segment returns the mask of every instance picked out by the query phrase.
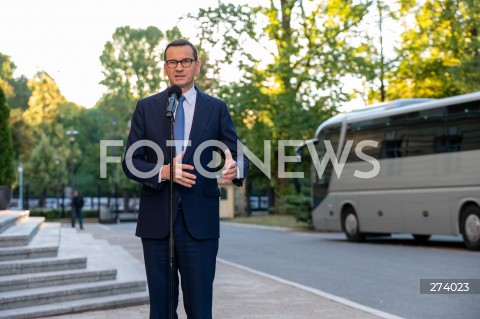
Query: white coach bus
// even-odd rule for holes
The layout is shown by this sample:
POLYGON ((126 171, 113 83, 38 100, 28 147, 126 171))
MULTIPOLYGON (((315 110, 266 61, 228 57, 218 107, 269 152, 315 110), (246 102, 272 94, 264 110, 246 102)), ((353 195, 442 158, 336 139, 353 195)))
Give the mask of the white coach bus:
POLYGON ((362 241, 369 235, 400 233, 411 233, 417 241, 427 241, 432 234, 447 235, 462 234, 467 248, 480 250, 480 92, 436 100, 428 99, 404 99, 380 104, 363 110, 337 115, 322 123, 317 130, 315 139, 306 142, 314 142, 320 160, 326 152, 324 141, 329 139, 339 159, 347 140, 352 140, 353 144, 341 175, 338 179, 330 161, 321 177, 312 168, 312 216, 314 227, 319 230, 344 231, 349 241, 362 241), (378 147, 364 147, 363 153, 376 159, 380 165, 379 174, 373 178, 363 179, 353 176, 356 170, 364 172, 372 171, 372 163, 359 159, 354 151, 357 143, 365 140, 379 141, 378 147))

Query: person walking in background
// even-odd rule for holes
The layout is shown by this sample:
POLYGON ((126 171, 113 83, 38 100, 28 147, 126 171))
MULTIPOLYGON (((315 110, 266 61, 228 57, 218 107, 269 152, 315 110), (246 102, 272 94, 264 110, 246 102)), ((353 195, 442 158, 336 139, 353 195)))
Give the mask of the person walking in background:
POLYGON ((78 218, 80 227, 83 231, 83 221, 82 210, 84 203, 83 197, 78 195, 80 194, 77 192, 79 191, 75 190, 73 196, 71 204, 72 206, 72 228, 75 228, 76 218, 78 218))
MULTIPOLYGON (((219 203, 220 191, 216 177, 203 176, 199 171, 200 167, 194 167, 194 154, 203 142, 212 140, 221 142, 228 148, 225 152, 227 159, 221 175, 223 182, 230 182, 241 188, 248 166, 248 161, 244 158, 237 158, 237 145, 238 137, 226 103, 214 97, 204 93, 194 85, 194 79, 201 69, 196 47, 187 40, 176 40, 168 44, 164 52, 164 74, 168 77, 170 84, 180 86, 182 93, 175 111, 175 141, 191 140, 184 150, 181 144, 177 147, 173 165, 169 159, 170 151, 166 144, 169 139, 169 120, 166 116, 168 97, 168 89, 140 100, 133 114, 126 150, 143 140, 150 140, 158 146, 165 156, 158 173, 146 179, 128 168, 127 162, 132 162, 136 171, 147 172, 152 170, 160 160, 155 150, 144 146, 137 148, 132 155, 125 155, 123 162, 123 170, 128 177, 141 183, 140 204, 136 235, 142 239, 150 300, 150 319, 167 319, 169 311, 169 257, 169 206, 170 190, 169 186, 170 170, 173 170, 174 224, 173 234, 175 243, 174 258, 174 309, 178 302, 179 285, 178 271, 180 274, 184 305, 188 319, 212 319, 212 296, 219 236, 219 203)), ((212 152, 205 150, 200 159, 200 166, 207 167, 213 158, 212 152)))

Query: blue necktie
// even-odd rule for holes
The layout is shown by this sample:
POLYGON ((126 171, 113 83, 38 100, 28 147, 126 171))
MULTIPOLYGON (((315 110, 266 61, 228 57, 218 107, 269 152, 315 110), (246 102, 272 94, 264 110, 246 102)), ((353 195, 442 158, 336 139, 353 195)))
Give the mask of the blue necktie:
POLYGON ((185 119, 185 117, 183 103, 185 101, 185 97, 182 95, 179 100, 175 115, 174 131, 174 135, 176 150, 176 155, 180 154, 183 150, 184 141, 185 119))

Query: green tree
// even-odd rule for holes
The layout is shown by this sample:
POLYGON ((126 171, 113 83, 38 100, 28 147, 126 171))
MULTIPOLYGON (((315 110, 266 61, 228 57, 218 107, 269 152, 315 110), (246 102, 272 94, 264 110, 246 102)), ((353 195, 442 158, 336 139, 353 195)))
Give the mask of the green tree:
POLYGON ((390 84, 388 91, 389 96, 393 98, 418 97, 432 97, 437 98, 456 95, 480 90, 480 2, 472 0, 426 0, 424 1, 406 1, 403 8, 414 11, 415 24, 407 28, 402 37, 402 43, 399 50, 400 62, 397 69, 389 80, 390 84))
POLYGON ((6 80, 9 80, 13 78, 13 74, 16 68, 16 65, 11 61, 11 57, 7 55, 0 53, 0 77, 6 80))
MULTIPOLYGON (((145 29, 134 29, 127 26, 116 28, 112 41, 107 42, 100 58, 103 68, 104 79, 100 83, 106 86, 108 91, 106 99, 116 98, 125 98, 133 103, 138 99, 152 94, 169 85, 167 78, 163 76, 163 52, 167 42, 183 37, 179 29, 175 27, 164 32, 155 27, 151 26, 145 29)), ((219 70, 209 63, 208 54, 199 45, 198 55, 203 64, 202 69, 211 71, 209 74, 202 72, 195 83, 210 92, 214 91, 218 86, 213 70, 219 70)))
MULTIPOLYGON (((102 135, 96 136, 97 142, 94 144, 96 153, 92 162, 97 164, 88 168, 93 176, 100 176, 99 166, 98 164, 100 160, 98 149, 99 149, 99 140, 123 140, 125 146, 129 128, 129 122, 135 106, 135 102, 131 100, 125 92, 120 92, 120 94, 107 94, 103 96, 95 106, 94 111, 97 115, 97 124, 102 135)), ((109 164, 107 167, 107 178, 104 180, 96 180, 101 183, 103 189, 107 189, 113 194, 124 197, 126 204, 130 194, 138 192, 138 184, 125 176, 119 164, 109 164)), ((109 156, 120 156, 123 152, 123 148, 117 147, 110 147, 108 151, 109 156)), ((123 205, 127 209, 128 205, 123 205)))
POLYGON ((32 93, 28 86, 28 79, 22 74, 20 77, 12 79, 9 82, 13 89, 14 94, 13 98, 12 96, 8 101, 11 108, 18 108, 23 111, 28 108, 28 101, 32 93))
POLYGON ((31 93, 27 85, 27 78, 23 75, 17 78, 13 78, 14 71, 16 70, 16 66, 13 62, 9 56, 0 53, 0 86, 4 91, 7 98, 8 105, 12 108, 22 108, 24 111, 27 107, 28 99, 31 93))
MULTIPOLYGON (((223 65, 232 65, 238 68, 238 77, 229 85, 225 82, 220 91, 220 96, 228 102, 240 136, 251 150, 262 159, 264 150, 263 140, 272 140, 272 180, 267 182, 277 213, 283 196, 292 192, 291 185, 284 179, 278 179, 278 140, 296 139, 301 140, 311 138, 317 126, 335 112, 335 107, 350 98, 343 88, 342 78, 353 71, 356 48, 352 45, 355 34, 354 30, 367 12, 370 1, 352 1, 329 0, 319 4, 311 1, 281 0, 277 2, 271 1, 269 5, 254 7, 220 3, 216 8, 200 9, 199 15, 190 17, 198 22, 198 36, 203 47, 211 47, 223 53, 223 65)), ((266 181, 262 174, 253 169, 246 182, 266 181)), ((290 148, 289 153, 294 151, 290 148)))
POLYGON ((100 83, 106 86, 109 92, 116 93, 122 92, 127 92, 135 99, 146 96, 158 90, 162 81, 160 69, 160 64, 162 60, 162 53, 161 42, 164 38, 164 33, 155 27, 151 26, 146 29, 134 29, 127 26, 116 28, 112 41, 107 42, 100 58, 103 68, 102 74, 106 77, 100 83))
POLYGON ((28 86, 32 93, 28 101, 28 107, 23 114, 24 119, 27 124, 31 126, 35 126, 42 123, 49 124, 55 119, 58 114, 58 103, 66 101, 66 100, 60 91, 55 81, 46 72, 42 71, 36 74, 28 83, 28 86))
POLYGON ((0 87, 3 91, 3 92, 7 99, 14 97, 14 90, 12 86, 9 82, 13 79, 13 74, 16 68, 16 66, 11 60, 10 56, 5 55, 0 52, 0 87))
POLYGON ((356 93, 360 95, 365 104, 384 102, 390 98, 387 94, 388 80, 393 74, 398 63, 398 59, 394 53, 394 45, 388 44, 387 39, 398 35, 393 31, 401 26, 400 21, 407 16, 406 10, 402 9, 402 0, 393 0, 389 1, 381 0, 374 0, 369 8, 368 13, 358 27, 358 40, 360 43, 356 49, 357 50, 354 67, 355 72, 362 82, 362 87, 355 89, 356 93))
POLYGON ((15 108, 16 109, 11 109, 9 122, 13 141, 15 158, 17 161, 22 162, 26 159, 35 145, 35 139, 32 128, 27 125, 23 119, 23 113, 21 109, 15 108))
POLYGON ((0 185, 10 186, 14 183, 15 179, 14 156, 11 134, 10 130, 9 121, 10 109, 6 102, 6 99, 2 89, 0 87, 0 185))
POLYGON ((56 177, 54 173, 57 169, 55 162, 56 150, 52 147, 50 142, 46 135, 42 133, 40 140, 31 153, 26 164, 25 175, 28 182, 34 186, 34 191, 39 192, 41 197, 40 202, 40 207, 45 207, 45 200, 48 190, 53 188, 56 183, 56 177))

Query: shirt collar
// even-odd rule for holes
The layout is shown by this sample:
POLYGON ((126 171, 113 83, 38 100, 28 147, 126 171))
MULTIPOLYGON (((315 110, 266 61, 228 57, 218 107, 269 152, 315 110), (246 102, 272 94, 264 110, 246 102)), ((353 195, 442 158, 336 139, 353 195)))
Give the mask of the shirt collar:
POLYGON ((184 94, 183 94, 185 98, 189 104, 189 105, 193 106, 194 98, 195 98, 197 93, 196 92, 195 86, 192 86, 192 88, 184 94))

